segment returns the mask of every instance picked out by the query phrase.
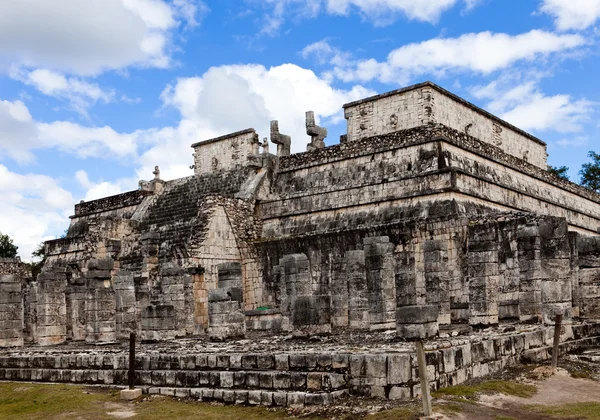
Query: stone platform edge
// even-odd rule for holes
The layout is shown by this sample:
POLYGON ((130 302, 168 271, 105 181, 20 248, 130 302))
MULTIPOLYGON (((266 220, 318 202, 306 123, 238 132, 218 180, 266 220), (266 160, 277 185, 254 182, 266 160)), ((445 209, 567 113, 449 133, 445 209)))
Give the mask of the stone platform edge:
MULTIPOLYGON (((419 396, 421 392, 414 352, 389 352, 345 353, 235 354, 142 355, 136 358, 136 384, 147 394, 156 394, 240 404, 286 406, 329 404, 347 395, 383 398, 393 400, 409 400, 419 396)), ((471 378, 480 378, 524 362, 539 363, 550 359, 554 328, 545 328, 540 330, 472 340, 439 341, 427 344, 426 357, 430 385, 433 390, 460 384, 471 378)), ((57 383, 95 384, 114 387, 127 384, 127 357, 119 354, 90 354, 14 356, 0 355, 0 380, 57 383)), ((573 338, 560 344, 562 353, 600 344, 600 323, 572 326, 573 338)))

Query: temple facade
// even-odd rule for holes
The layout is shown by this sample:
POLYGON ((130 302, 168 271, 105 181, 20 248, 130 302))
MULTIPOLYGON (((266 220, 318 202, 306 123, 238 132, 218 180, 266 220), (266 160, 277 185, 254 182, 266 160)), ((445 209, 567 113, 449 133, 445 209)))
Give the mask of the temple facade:
POLYGON ((66 238, 46 242, 46 261, 41 274, 33 280, 18 260, 0 260, 0 346, 50 345, 68 342, 106 343, 126 339, 132 330, 147 341, 199 335, 221 340, 248 335, 252 330, 283 331, 302 336, 350 330, 395 330, 398 336, 410 339, 433 337, 457 326, 476 329, 505 322, 552 324, 556 314, 562 314, 567 328, 572 318, 600 318, 600 195, 548 173, 546 143, 433 84, 427 82, 344 105, 347 131, 336 145, 325 147, 326 129, 316 125, 313 112, 306 113, 307 152, 290 154, 291 139, 276 121, 271 122, 270 142, 251 129, 193 144, 194 176, 168 181, 161 180, 158 167, 151 181, 140 181, 139 190, 76 205, 66 238))

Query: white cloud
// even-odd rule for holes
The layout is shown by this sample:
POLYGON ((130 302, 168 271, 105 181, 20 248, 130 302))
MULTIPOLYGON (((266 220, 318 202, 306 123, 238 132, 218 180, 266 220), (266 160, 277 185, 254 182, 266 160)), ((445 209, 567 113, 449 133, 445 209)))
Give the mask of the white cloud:
POLYGON ((69 74, 86 75, 95 75, 107 70, 122 69, 132 65, 158 67, 165 67, 171 64, 172 31, 183 21, 195 25, 197 12, 206 12, 206 7, 197 7, 189 0, 176 0, 173 4, 162 0, 62 0, 58 2, 43 0, 0 1, 0 68, 2 62, 30 68, 42 68, 69 74))
MULTIPOLYGON (((181 121, 175 126, 121 133, 109 127, 87 127, 63 121, 40 123, 35 120, 21 101, 0 101, 0 132, 13 134, 0 139, 0 155, 18 159, 34 158, 31 152, 37 149, 56 149, 80 157, 92 156, 111 159, 128 157, 135 172, 132 176, 119 179, 91 180, 87 172, 80 170, 75 175, 75 179, 85 191, 84 197, 86 201, 137 188, 138 179, 151 179, 155 164, 161 167, 161 179, 171 179, 191 175, 192 143, 253 126, 261 137, 269 137, 269 121, 278 118, 282 132, 292 136, 294 151, 305 151, 309 138, 305 132, 305 111, 313 109, 324 126, 344 121, 341 106, 345 103, 375 93, 360 86, 347 90, 333 89, 329 83, 309 70, 290 64, 269 68, 251 64, 211 68, 201 76, 180 79, 164 90, 161 97, 166 106, 176 108, 181 114, 181 121)), ((11 214, 10 218, 0 218, 0 230, 5 229, 20 247, 23 256, 28 255, 43 238, 55 232, 63 232, 72 210, 73 197, 53 183, 51 178, 37 178, 30 176, 5 176, 0 172, 0 214, 11 214), (38 198, 25 200, 23 190, 38 198), (7 187, 1 183, 4 179, 11 186, 7 187), (37 184, 31 184, 30 179, 36 180, 37 184)))
POLYGON ((579 148, 585 146, 589 143, 589 138, 585 136, 574 136, 576 137, 565 138, 561 139, 556 142, 556 144, 563 148, 579 148))
POLYGON ((332 73, 344 82, 378 80, 384 83, 404 84, 417 75, 428 74, 442 75, 448 72, 467 71, 486 75, 498 70, 505 69, 522 60, 540 59, 555 53, 574 49, 587 43, 582 36, 569 34, 560 35, 539 30, 533 30, 524 34, 512 35, 491 32, 469 33, 456 38, 437 38, 418 43, 408 44, 392 51, 383 63, 374 59, 358 60, 347 60, 344 64, 334 63, 332 73))
POLYGON ((59 73, 45 69, 38 69, 30 71, 13 67, 10 73, 11 77, 35 88, 46 95, 67 100, 73 109, 83 115, 87 117, 87 109, 92 105, 99 101, 106 103, 113 101, 115 95, 114 91, 105 91, 96 84, 87 82, 77 77, 66 77, 59 73))
POLYGON ((90 180, 86 170, 80 170, 75 173, 75 178, 82 188, 86 190, 83 200, 88 201, 94 200, 114 195, 137 188, 137 182, 132 178, 128 178, 118 179, 114 181, 102 181, 94 182, 90 180))
POLYGON ((4 166, 0 164, 0 215, 0 231, 10 236, 19 247, 19 254, 24 260, 29 260, 32 253, 43 240, 52 238, 52 232, 61 232, 68 227, 68 215, 72 213, 72 208, 74 201, 71 193, 59 186, 55 180, 47 176, 38 174, 18 174, 10 171, 4 166))
POLYGON ((554 17, 556 28, 563 31, 570 30, 580 30, 588 28, 596 22, 600 17, 600 0, 543 0, 539 10, 554 17))
POLYGON ((0 141, 0 157, 6 155, 20 163, 24 163, 32 161, 34 157, 30 150, 36 145, 39 134, 37 127, 28 109, 22 101, 12 101, 0 100, 0 133, 2 133, 0 141))
MULTIPOLYGON (((375 93, 361 86, 355 86, 349 90, 340 90, 332 88, 328 81, 317 76, 314 72, 292 64, 285 64, 268 69, 260 65, 242 65, 215 67, 210 69, 201 77, 179 79, 176 84, 167 88, 162 94, 162 98, 166 105, 174 106, 180 111, 184 119, 196 122, 205 129, 219 134, 223 134, 254 126, 261 136, 268 136, 270 119, 279 119, 281 132, 292 135, 292 151, 305 151, 309 140, 305 131, 305 111, 314 110, 316 115, 326 122, 337 123, 343 120, 341 106, 345 103, 375 93), (236 100, 230 101, 233 96, 236 100)), ((199 137, 195 141, 203 140, 199 137)))
POLYGON ((23 102, 0 100, 0 131, 2 135, 0 142, 0 158, 8 157, 20 163, 30 163, 35 159, 32 151, 39 149, 49 149, 54 148, 81 157, 122 158, 126 156, 135 156, 137 147, 137 133, 125 134, 119 133, 107 126, 101 127, 88 127, 65 121, 57 121, 50 123, 41 123, 34 120, 23 102))
POLYGON ((429 0, 425 1, 415 0, 262 0, 265 5, 272 8, 271 12, 266 16, 262 32, 271 35, 277 32, 287 17, 291 15, 297 18, 313 18, 324 12, 331 15, 346 16, 356 12, 375 26, 387 26, 402 16, 412 20, 433 23, 438 21, 442 13, 459 4, 463 4, 467 10, 476 6, 481 0, 429 0))
POLYGON ((486 86, 479 86, 472 89, 472 94, 477 98, 490 100, 486 107, 492 112, 509 122, 524 130, 545 131, 553 131, 562 133, 582 132, 584 123, 589 120, 595 108, 595 104, 585 99, 573 99, 570 95, 560 94, 549 96, 542 93, 539 88, 537 81, 530 81, 516 85, 513 79, 509 78, 493 82, 486 86))

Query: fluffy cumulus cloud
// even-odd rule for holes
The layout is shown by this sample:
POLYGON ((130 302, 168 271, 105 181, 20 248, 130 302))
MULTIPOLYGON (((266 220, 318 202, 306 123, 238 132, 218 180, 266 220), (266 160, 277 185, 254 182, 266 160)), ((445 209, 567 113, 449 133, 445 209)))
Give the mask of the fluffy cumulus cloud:
POLYGON ((269 121, 275 119, 279 120, 281 131, 292 136, 292 150, 296 152, 304 151, 309 140, 305 131, 305 111, 313 110, 322 123, 336 124, 343 120, 341 105, 346 103, 375 93, 359 85, 346 89, 334 89, 327 80, 319 77, 312 71, 290 63, 267 69, 261 65, 241 65, 213 67, 200 77, 180 79, 163 92, 162 97, 166 105, 175 107, 180 111, 184 120, 199 125, 202 130, 222 134, 250 127, 255 127, 261 136, 267 136, 269 132, 269 121), (229 99, 236 98, 235 102, 229 99))
MULTIPOLYGON (((595 104, 585 99, 576 99, 567 94, 546 95, 540 91, 537 81, 530 81, 515 85, 513 79, 505 79, 493 82, 485 86, 479 86, 472 89, 472 94, 479 99, 489 100, 486 108, 511 123, 522 129, 540 132, 554 131, 561 133, 574 133, 583 131, 585 121, 589 121, 595 110, 595 104)), ((581 139, 577 142, 581 143, 581 139)))
POLYGON ((417 75, 428 74, 444 75, 450 72, 467 71, 486 75, 498 70, 505 69, 520 61, 537 59, 547 57, 551 54, 571 50, 586 44, 586 40, 581 35, 569 34, 560 35, 540 30, 533 30, 524 34, 512 35, 491 32, 469 33, 456 38, 437 38, 417 43, 408 44, 390 52, 385 61, 381 62, 374 59, 358 60, 339 60, 340 52, 331 46, 329 52, 325 44, 308 46, 304 50, 304 56, 318 53, 321 60, 327 54, 332 57, 332 75, 345 82, 378 80, 384 83, 405 84, 417 75))
POLYGON ((180 115, 180 121, 173 126, 124 132, 119 132, 109 127, 89 127, 66 121, 43 123, 37 121, 21 101, 0 101, 0 130, 3 134, 3 140, 0 144, 0 159, 12 159, 24 164, 35 159, 35 150, 52 149, 78 157, 101 156, 110 159, 127 158, 133 170, 130 176, 119 179, 92 180, 86 171, 80 170, 74 176, 84 193, 75 199, 50 178, 34 174, 18 174, 10 172, 0 164, 0 214, 11 214, 11 218, 0 218, 0 230, 9 234, 20 247, 21 255, 26 258, 40 241, 64 230, 74 201, 96 199, 136 188, 139 179, 151 179, 155 164, 160 166, 163 180, 192 175, 192 143, 253 126, 261 136, 269 136, 269 124, 272 119, 279 119, 281 131, 292 136, 294 152, 304 151, 309 140, 304 127, 305 110, 314 110, 319 121, 325 126, 343 122, 342 104, 375 93, 360 86, 349 89, 336 89, 312 71, 290 64, 269 68, 259 65, 245 65, 213 67, 201 76, 178 79, 162 93, 163 106, 176 109, 180 115))
POLYGON ((125 178, 112 181, 106 181, 102 180, 98 181, 91 181, 88 174, 85 170, 80 170, 75 173, 75 179, 86 192, 83 198, 84 201, 90 201, 122 193, 124 191, 132 190, 136 188, 136 180, 133 178, 125 178))
POLYGON ((585 29, 593 25, 600 17, 600 0, 543 0, 540 8, 540 12, 550 15, 554 18, 557 29, 564 31, 569 30, 580 30, 585 29))
POLYGON ((31 71, 14 67, 9 71, 12 78, 34 87, 39 91, 46 95, 67 100, 72 108, 83 116, 87 116, 87 109, 92 105, 99 101, 105 103, 111 102, 115 95, 114 91, 103 89, 95 83, 88 82, 76 77, 66 77, 59 73, 45 69, 36 69, 31 71))
POLYGON ((71 193, 62 188, 53 178, 38 174, 18 174, 10 171, 4 166, 0 164, 0 215, 0 232, 9 235, 19 247, 19 255, 27 261, 42 240, 54 238, 53 233, 63 231, 68 225, 68 216, 71 212, 74 201, 71 193))
POLYGON ((22 164, 34 162, 35 158, 33 151, 43 149, 56 149, 83 158, 93 156, 104 156, 108 158, 118 159, 128 156, 135 156, 137 147, 137 133, 125 134, 119 133, 110 127, 88 127, 66 121, 57 121, 50 123, 42 123, 35 120, 24 103, 20 101, 12 101, 0 100, 0 131, 2 135, 2 142, 0 142, 0 158, 10 158, 22 164))
POLYGON ((107 70, 122 69, 132 65, 156 67, 168 67, 171 63, 172 31, 182 24, 196 25, 198 12, 207 11, 202 2, 187 0, 175 0, 171 2, 160 0, 63 0, 56 2, 41 0, 0 1, 0 68, 15 65, 31 68, 42 68, 65 73, 80 75, 95 75, 107 70))

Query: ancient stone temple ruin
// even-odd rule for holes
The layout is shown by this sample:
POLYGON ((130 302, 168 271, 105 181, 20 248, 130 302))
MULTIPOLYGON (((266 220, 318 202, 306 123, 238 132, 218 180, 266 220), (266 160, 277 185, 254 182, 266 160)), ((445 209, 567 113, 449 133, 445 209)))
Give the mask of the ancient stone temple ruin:
MULTIPOLYGON (((548 341, 545 326, 552 325, 556 314, 564 315, 563 339, 582 339, 599 332, 584 321, 600 317, 600 195, 546 172, 546 143, 429 82, 343 105, 348 130, 336 145, 325 147, 326 129, 316 125, 314 113, 306 113, 307 152, 290 154, 291 139, 277 121, 271 121, 270 143, 252 128, 194 144, 194 175, 164 182, 157 167, 152 181, 140 181, 139 190, 76 205, 66 237, 45 243, 47 258, 41 274, 32 280, 17 261, 0 260, 0 346, 113 343, 127 338, 133 330, 144 340, 162 341, 185 337, 225 340, 251 336, 255 332, 306 337, 315 335, 394 331, 398 339, 435 338, 460 328, 470 331, 505 324, 530 325, 542 332, 534 339, 516 334, 498 346, 472 354, 476 342, 457 342, 450 358, 440 354, 438 386, 475 376, 473 365, 491 361, 501 366, 548 341)), ((399 383, 407 384, 395 395, 414 396, 409 357, 407 374, 394 370, 392 356, 352 364, 352 355, 337 364, 331 361, 321 370, 306 357, 296 370, 346 373, 345 389, 389 396, 399 383), (351 382, 366 376, 370 381, 351 382), (385 372, 376 376, 379 364, 385 372)), ((277 354, 264 370, 279 370, 277 354)), ((238 369, 260 369, 255 360, 238 369)), ((291 354, 281 370, 293 370, 291 354)), ((233 354, 226 364, 233 370, 233 354)), ((304 379, 303 392, 311 388, 304 379)))

